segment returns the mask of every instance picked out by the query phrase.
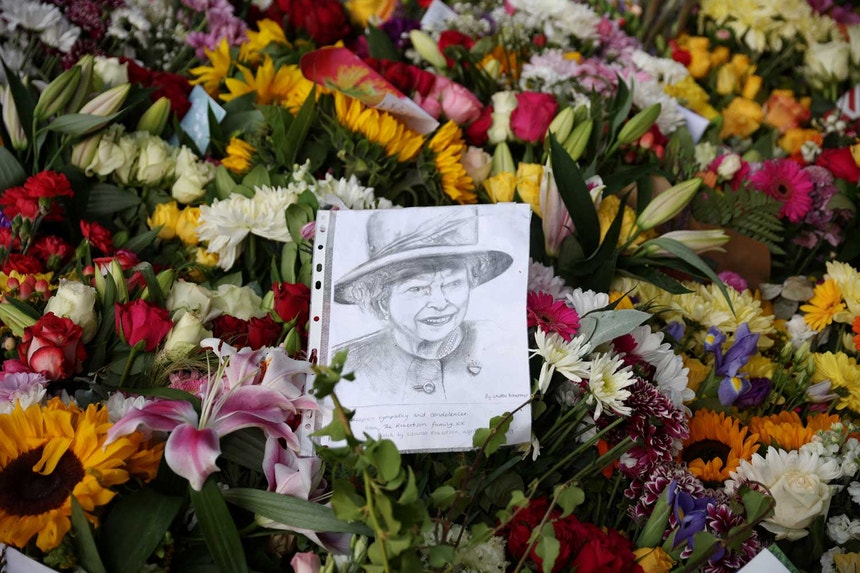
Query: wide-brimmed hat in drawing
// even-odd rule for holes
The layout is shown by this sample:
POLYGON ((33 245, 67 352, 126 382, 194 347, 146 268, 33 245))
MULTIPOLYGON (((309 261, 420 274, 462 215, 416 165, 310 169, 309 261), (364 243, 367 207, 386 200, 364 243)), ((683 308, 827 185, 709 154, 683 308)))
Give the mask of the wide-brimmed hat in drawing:
POLYGON ((383 269, 401 268, 412 263, 416 266, 431 266, 435 263, 444 263, 454 259, 466 265, 470 272, 475 286, 482 284, 498 276, 511 266, 513 258, 507 253, 478 246, 478 211, 472 207, 463 207, 449 210, 437 217, 416 225, 414 218, 404 216, 404 212, 394 213, 376 212, 369 217, 367 228, 367 238, 369 259, 342 277, 334 286, 334 301, 344 304, 355 304, 364 299, 368 291, 365 284, 383 269))

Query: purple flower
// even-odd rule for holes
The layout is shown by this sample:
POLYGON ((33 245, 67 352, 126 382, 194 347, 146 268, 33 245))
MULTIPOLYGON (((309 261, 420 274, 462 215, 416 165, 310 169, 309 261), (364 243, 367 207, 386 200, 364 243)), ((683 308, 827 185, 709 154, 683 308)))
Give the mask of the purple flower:
POLYGON ((666 336, 670 337, 677 341, 679 341, 683 338, 685 330, 685 324, 680 321, 674 321, 668 323, 664 326, 663 330, 666 336))
POLYGON ((695 498, 685 491, 679 489, 677 481, 673 481, 669 486, 668 495, 668 502, 673 508, 673 512, 678 528, 675 534, 674 543, 675 549, 685 543, 688 547, 693 548, 693 538, 696 533, 704 530, 707 523, 708 507, 715 504, 715 499, 708 497, 695 498))
POLYGON ((715 366, 717 374, 729 377, 736 376, 739 370, 750 358, 756 351, 759 334, 750 333, 748 323, 742 323, 735 333, 735 341, 723 357, 715 354, 716 361, 715 366))
POLYGON ((749 380, 750 386, 747 391, 738 396, 734 404, 741 408, 745 408, 758 406, 762 404, 772 388, 772 383, 770 379, 765 377, 756 377, 749 380))
POLYGON ((411 42, 409 38, 409 32, 420 28, 420 22, 410 18, 395 17, 390 19, 381 25, 380 29, 387 34, 399 51, 403 51, 410 47, 411 42))

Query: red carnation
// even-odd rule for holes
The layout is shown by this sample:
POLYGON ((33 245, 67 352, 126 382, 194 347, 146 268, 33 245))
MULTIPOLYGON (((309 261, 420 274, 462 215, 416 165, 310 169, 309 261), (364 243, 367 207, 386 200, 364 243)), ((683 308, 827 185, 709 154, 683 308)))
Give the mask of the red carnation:
POLYGON ((84 237, 87 241, 101 251, 107 254, 113 253, 114 249, 112 241, 112 236, 109 230, 96 222, 88 222, 81 219, 80 226, 81 230, 84 237))
POLYGON ((39 205, 38 200, 27 192, 24 187, 12 187, 7 189, 0 198, 0 205, 6 218, 12 219, 18 215, 35 221, 39 214, 39 205))
POLYGON ((45 268, 42 262, 34 256, 14 253, 10 253, 2 266, 2 271, 8 275, 14 270, 21 274, 35 274, 44 272, 45 268))
POLYGON ((48 268, 55 269, 69 260, 74 251, 73 247, 66 241, 55 235, 48 235, 39 238, 34 242, 30 252, 36 257, 46 262, 48 268))
POLYGON ((74 193, 68 179, 64 174, 51 171, 43 171, 28 178, 24 185, 25 190, 27 190, 31 196, 37 197, 52 198, 63 196, 73 197, 74 193))

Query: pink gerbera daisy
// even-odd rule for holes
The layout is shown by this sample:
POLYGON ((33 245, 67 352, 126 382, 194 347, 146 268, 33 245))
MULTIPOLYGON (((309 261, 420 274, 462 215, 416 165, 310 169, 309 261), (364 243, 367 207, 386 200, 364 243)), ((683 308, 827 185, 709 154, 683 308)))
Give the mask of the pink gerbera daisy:
POLYGON ((778 216, 785 218, 794 223, 800 222, 812 206, 811 194, 813 187, 812 179, 795 161, 788 159, 774 159, 763 163, 760 169, 751 176, 750 180, 754 188, 767 194, 783 203, 778 216))
POLYGON ((567 306, 564 301, 555 299, 552 295, 542 292, 530 291, 527 296, 527 323, 529 327, 535 326, 547 333, 557 332, 565 341, 569 341, 577 332, 580 326, 578 313, 574 309, 567 306))

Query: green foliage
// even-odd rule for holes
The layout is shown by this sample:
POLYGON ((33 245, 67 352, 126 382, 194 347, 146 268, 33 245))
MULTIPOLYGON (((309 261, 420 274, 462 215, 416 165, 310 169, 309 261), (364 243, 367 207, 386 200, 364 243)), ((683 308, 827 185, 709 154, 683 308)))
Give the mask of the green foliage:
POLYGON ((779 201, 763 193, 751 190, 747 187, 741 187, 736 192, 712 190, 706 193, 699 193, 691 202, 691 211, 694 218, 700 222, 734 230, 741 234, 761 242, 774 254, 785 254, 781 246, 784 229, 778 215, 781 205, 779 201))

